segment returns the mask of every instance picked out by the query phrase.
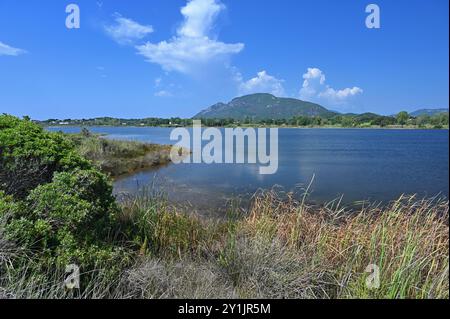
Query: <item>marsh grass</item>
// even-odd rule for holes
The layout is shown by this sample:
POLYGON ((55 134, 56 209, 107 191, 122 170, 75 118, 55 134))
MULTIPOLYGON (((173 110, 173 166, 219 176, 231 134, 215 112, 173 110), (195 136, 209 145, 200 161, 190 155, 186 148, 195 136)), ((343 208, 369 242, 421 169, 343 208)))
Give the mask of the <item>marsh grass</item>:
POLYGON ((256 200, 250 215, 242 224, 244 231, 250 238, 261 237, 267 242, 275 241, 305 257, 306 269, 312 262, 320 265, 320 271, 326 273, 329 280, 326 291, 331 298, 448 298, 448 202, 439 199, 421 200, 411 197, 403 197, 384 208, 373 206, 366 207, 357 212, 346 212, 336 207, 319 209, 290 201, 279 202, 273 194, 269 194, 256 200), (364 270, 371 264, 380 267, 380 289, 369 289, 366 284, 367 275, 364 270))
MULTIPOLYGON (((148 233, 148 247, 154 246, 153 253, 143 257, 142 267, 147 267, 146 258, 153 265, 157 263, 171 276, 182 276, 180 270, 174 271, 179 263, 197 264, 200 270, 207 265, 214 275, 220 277, 221 286, 228 288, 221 295, 251 298, 448 298, 449 256, 448 200, 436 198, 426 200, 404 196, 384 207, 369 204, 356 211, 341 207, 338 201, 321 207, 307 205, 305 199, 299 202, 290 197, 281 199, 274 192, 267 192, 254 198, 250 209, 243 218, 235 217, 244 213, 231 214, 227 220, 214 221, 193 216, 165 207, 161 210, 145 201, 134 202, 131 211, 136 216, 145 216, 142 220, 150 223, 152 227, 144 227, 148 233), (365 271, 369 265, 376 265, 380 271, 380 288, 370 289, 366 283, 369 274, 365 271), (156 263, 155 256, 163 260, 156 263)), ((182 282, 188 285, 193 285, 189 278, 201 285, 206 283, 196 276, 185 276, 182 282)), ((178 294, 168 294, 174 298, 178 294)), ((179 278, 170 278, 178 282, 179 278)))
MULTIPOLYGON (((298 201, 289 196, 281 198, 274 192, 266 192, 255 196, 248 211, 230 211, 227 218, 221 220, 202 218, 188 211, 170 206, 163 196, 158 195, 123 198, 119 223, 129 242, 122 245, 132 245, 136 252, 134 265, 127 267, 114 279, 101 277, 101 271, 90 274, 88 284, 79 295, 71 295, 60 288, 61 279, 57 271, 51 276, 42 275, 46 279, 21 280, 21 274, 6 270, 3 256, 0 280, 0 289, 6 297, 57 298, 343 298, 449 298, 449 223, 448 200, 439 198, 425 199, 404 196, 386 206, 365 205, 356 211, 341 206, 339 200, 323 206, 308 205, 306 200, 298 201), (365 271, 369 265, 376 265, 380 271, 380 288, 370 289, 366 283, 369 274, 365 271)), ((0 247, 6 247, 0 235, 0 247)), ((8 255, 1 250, 0 256, 8 255)))
POLYGON ((124 298, 127 294, 119 289, 121 276, 112 279, 104 274, 102 269, 95 270, 88 272, 80 272, 83 282, 80 289, 76 289, 70 290, 66 288, 65 281, 68 275, 64 269, 55 268, 54 265, 39 264, 31 259, 27 259, 21 264, 17 264, 14 268, 10 267, 0 275, 0 299, 93 299, 116 298, 124 298))
POLYGON ((69 135, 68 136, 75 144, 79 153, 84 157, 92 161, 104 172, 109 174, 114 177, 130 173, 149 168, 167 164, 170 162, 170 146, 145 143, 134 141, 126 141, 106 139, 101 136, 92 134, 85 130, 84 133, 69 135))

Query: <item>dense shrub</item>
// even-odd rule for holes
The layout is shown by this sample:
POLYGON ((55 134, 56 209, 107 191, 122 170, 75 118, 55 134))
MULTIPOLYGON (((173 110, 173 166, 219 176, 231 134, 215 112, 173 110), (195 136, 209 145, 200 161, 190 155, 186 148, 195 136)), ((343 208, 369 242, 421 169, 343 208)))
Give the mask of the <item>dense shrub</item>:
MULTIPOLYGON (((130 255, 127 249, 115 243, 117 226, 116 219, 118 209, 112 191, 112 186, 107 176, 96 169, 92 164, 77 153, 73 144, 62 134, 48 132, 29 120, 20 120, 11 116, 3 115, 0 119, 0 213, 2 240, 13 243, 28 253, 27 258, 33 259, 33 269, 28 269, 24 272, 32 277, 49 267, 61 269, 70 264, 77 264, 84 272, 102 268, 108 273, 119 271, 130 255)), ((22 271, 21 265, 25 258, 17 258, 15 262, 15 268, 22 271)))
POLYGON ((75 152, 73 145, 63 134, 48 132, 38 125, 28 120, 20 120, 14 117, 6 115, 0 115, 0 189, 3 189, 6 193, 22 199, 26 197, 30 191, 39 185, 50 182, 52 180, 54 172, 72 170, 76 168, 87 169, 91 167, 90 163, 75 152))
POLYGON ((8 232, 23 243, 34 246, 52 250, 67 241, 93 243, 106 237, 113 224, 116 210, 115 200, 111 193, 111 186, 104 175, 94 170, 84 171, 80 169, 70 173, 56 173, 53 182, 39 186, 31 192, 29 196, 22 203, 22 209, 14 209, 11 216, 12 220, 7 226, 8 232))

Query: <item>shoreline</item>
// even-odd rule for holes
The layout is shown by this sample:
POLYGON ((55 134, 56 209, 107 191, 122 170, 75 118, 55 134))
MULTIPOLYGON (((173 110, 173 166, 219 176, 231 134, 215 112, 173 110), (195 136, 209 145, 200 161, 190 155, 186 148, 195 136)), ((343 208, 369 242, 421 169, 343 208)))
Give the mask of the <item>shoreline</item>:
MULTIPOLYGON (((243 125, 241 126, 201 126, 204 128, 262 128, 293 129, 310 130, 314 129, 331 130, 331 129, 348 130, 406 130, 429 131, 434 131, 449 130, 449 127, 437 128, 402 127, 380 127, 376 126, 368 127, 355 127, 321 126, 308 127, 304 126, 273 126, 243 125)), ((77 125, 60 125, 42 126, 46 129, 67 128, 167 128, 171 129, 182 128, 188 129, 193 127, 191 126, 141 126, 125 125, 121 126, 109 125, 77 125)))
POLYGON ((100 134, 94 134, 88 131, 83 133, 64 133, 74 144, 80 154, 95 164, 104 173, 109 175, 113 181, 119 177, 136 174, 142 171, 154 169, 171 164, 170 153, 172 145, 166 145, 114 139, 105 138, 105 136, 100 134))

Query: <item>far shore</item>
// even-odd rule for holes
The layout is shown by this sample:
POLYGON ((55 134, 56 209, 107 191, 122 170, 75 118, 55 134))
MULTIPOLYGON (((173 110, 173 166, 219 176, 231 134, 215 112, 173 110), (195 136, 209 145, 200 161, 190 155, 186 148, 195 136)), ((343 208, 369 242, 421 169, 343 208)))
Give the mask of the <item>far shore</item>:
MULTIPOLYGON (((287 125, 283 126, 272 125, 274 126, 262 125, 241 125, 237 126, 202 126, 206 128, 208 127, 221 128, 266 128, 289 129, 302 129, 306 130, 311 129, 323 129, 327 130, 332 129, 360 130, 428 130, 449 130, 449 127, 443 127, 439 128, 431 127, 399 126, 389 126, 383 127, 379 126, 357 127, 328 126, 291 126, 287 125)), ((129 127, 130 128, 190 128, 193 126, 172 126, 166 125, 154 126, 150 126, 142 125, 144 126, 130 125, 85 125, 71 124, 69 125, 47 125, 43 127, 48 128, 81 128, 85 127, 88 128, 92 127, 121 128, 129 127)))

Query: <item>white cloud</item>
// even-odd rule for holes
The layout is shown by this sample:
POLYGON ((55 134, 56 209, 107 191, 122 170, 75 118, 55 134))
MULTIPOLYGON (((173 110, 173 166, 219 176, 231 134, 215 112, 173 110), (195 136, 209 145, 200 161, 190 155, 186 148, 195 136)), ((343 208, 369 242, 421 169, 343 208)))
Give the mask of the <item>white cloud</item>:
POLYGON ((214 0, 191 0, 186 6, 181 9, 181 12, 184 17, 184 22, 180 28, 179 27, 178 33, 180 36, 193 37, 202 37, 208 34, 213 26, 214 21, 222 10, 226 8, 223 4, 218 1, 214 0))
POLYGON ((325 83, 326 79, 325 75, 320 69, 316 68, 308 68, 307 74, 306 72, 303 76, 303 77, 305 80, 306 81, 315 80, 317 79, 322 86, 325 83))
POLYGON ((141 40, 149 34, 153 33, 153 26, 142 25, 130 19, 125 18, 118 14, 115 14, 115 20, 116 24, 107 26, 104 27, 107 34, 120 44, 130 44, 137 40, 141 40))
POLYGON ((340 90, 336 90, 332 88, 328 87, 325 91, 320 93, 319 96, 333 100, 337 100, 339 101, 344 100, 350 97, 358 95, 363 93, 363 90, 358 87, 348 88, 347 88, 340 90))
POLYGON ((143 45, 136 46, 138 53, 145 57, 149 62, 159 64, 165 71, 177 71, 183 73, 189 73, 211 62, 226 62, 231 55, 236 54, 243 50, 244 46, 242 43, 230 44, 224 43, 211 38, 209 34, 211 32, 215 20, 219 14, 226 7, 218 0, 191 0, 181 10, 184 20, 177 32, 176 36, 168 40, 157 43, 152 43, 148 42, 143 45))
POLYGON ((262 71, 258 73, 257 72, 257 76, 245 82, 243 82, 240 75, 237 76, 237 81, 241 82, 239 86, 239 93, 242 95, 246 94, 261 93, 270 93, 276 96, 285 96, 285 91, 283 85, 284 80, 277 79, 276 77, 269 75, 266 71, 262 71))
POLYGON ((314 101, 322 103, 326 103, 332 106, 339 106, 347 103, 349 99, 363 93, 362 89, 358 87, 346 88, 339 90, 333 88, 326 84, 326 76, 319 68, 308 68, 307 72, 303 76, 304 81, 300 93, 300 98, 305 100, 314 101))
POLYGON ((166 90, 159 90, 161 91, 157 91, 154 95, 157 97, 172 97, 173 95, 172 93, 166 90))
POLYGON ((150 62, 158 64, 162 66, 165 71, 178 71, 184 73, 188 73, 199 66, 215 60, 220 61, 232 54, 239 53, 243 48, 243 44, 227 44, 210 39, 206 37, 196 38, 176 37, 168 42, 164 41, 157 44, 148 43, 137 47, 138 53, 144 56, 150 62))
POLYGON ((0 41, 0 56, 4 55, 11 56, 17 56, 26 53, 26 51, 24 50, 12 47, 0 41))

